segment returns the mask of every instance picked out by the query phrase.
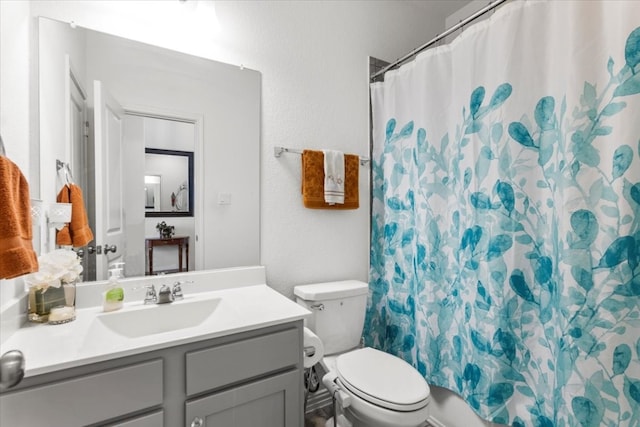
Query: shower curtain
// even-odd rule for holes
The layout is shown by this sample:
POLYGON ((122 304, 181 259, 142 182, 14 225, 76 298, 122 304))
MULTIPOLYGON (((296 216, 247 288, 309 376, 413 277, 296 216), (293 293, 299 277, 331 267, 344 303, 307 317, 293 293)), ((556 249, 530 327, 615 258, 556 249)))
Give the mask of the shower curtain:
POLYGON ((417 368, 429 382, 457 392, 482 417, 493 422, 521 426, 611 426, 640 425, 640 1, 538 1, 509 2, 487 19, 468 28, 452 44, 431 49, 371 86, 373 120, 371 277, 365 336, 366 344, 402 357, 417 368))

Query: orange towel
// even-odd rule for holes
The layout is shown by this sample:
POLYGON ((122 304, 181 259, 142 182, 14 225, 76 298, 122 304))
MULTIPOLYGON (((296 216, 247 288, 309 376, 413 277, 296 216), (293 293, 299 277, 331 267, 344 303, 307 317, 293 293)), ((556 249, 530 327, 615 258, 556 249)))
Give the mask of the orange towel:
POLYGON ((302 187, 303 203, 305 207, 315 209, 357 209, 359 206, 359 156, 349 154, 345 154, 345 195, 344 204, 329 204, 325 202, 324 193, 324 155, 322 151, 308 150, 304 150, 302 156, 302 187))
POLYGON ((29 188, 27 181, 17 166, 6 157, 0 155, 0 199, 2 203, 0 207, 0 253, 0 279, 9 279, 38 271, 38 263, 36 255, 33 249, 32 236, 32 224, 29 188))
POLYGON ((72 203, 71 222, 65 225, 63 229, 57 231, 56 238, 57 245, 71 245, 74 247, 81 247, 87 245, 94 237, 88 223, 88 219, 84 204, 81 188, 74 184, 69 184, 64 186, 57 196, 57 202, 62 203, 72 203))

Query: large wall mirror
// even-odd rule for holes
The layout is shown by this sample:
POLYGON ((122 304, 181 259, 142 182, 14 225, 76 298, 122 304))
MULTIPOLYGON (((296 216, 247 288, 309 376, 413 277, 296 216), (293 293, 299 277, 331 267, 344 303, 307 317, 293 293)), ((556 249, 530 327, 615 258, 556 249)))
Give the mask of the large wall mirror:
MULTIPOLYGON (((175 227, 175 234, 190 238, 189 268, 204 269, 260 264, 260 212, 260 128, 261 76, 259 72, 181 53, 44 18, 38 18, 38 76, 41 198, 53 201, 60 185, 54 181, 56 159, 70 163, 76 183, 82 187, 95 239, 91 247, 117 246, 117 252, 85 254, 86 280, 106 278, 106 267, 116 259, 124 260, 126 276, 144 275, 148 262, 145 240, 159 237, 155 226, 162 221, 175 227)), ((177 263, 176 253, 156 251, 153 265, 177 263)))

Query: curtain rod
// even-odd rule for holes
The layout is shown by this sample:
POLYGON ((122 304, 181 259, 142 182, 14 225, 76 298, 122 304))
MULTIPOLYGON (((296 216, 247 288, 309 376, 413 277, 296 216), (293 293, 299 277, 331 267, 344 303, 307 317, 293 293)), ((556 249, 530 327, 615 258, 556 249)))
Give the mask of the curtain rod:
POLYGON ((457 24, 444 31, 444 32, 438 35, 433 39, 421 46, 413 50, 413 51, 385 67, 372 75, 369 79, 374 80, 379 76, 385 73, 391 69, 403 63, 407 60, 413 57, 424 50, 428 48, 469 23, 507 1, 508 0, 496 0, 489 4, 472 15, 461 21, 457 24))

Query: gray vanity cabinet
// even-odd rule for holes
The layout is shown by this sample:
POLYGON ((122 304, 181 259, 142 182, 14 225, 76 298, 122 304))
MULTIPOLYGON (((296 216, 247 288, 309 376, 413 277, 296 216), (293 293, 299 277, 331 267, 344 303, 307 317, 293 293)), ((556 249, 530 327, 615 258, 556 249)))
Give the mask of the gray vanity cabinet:
POLYGON ((234 427, 298 427, 303 425, 302 336, 302 320, 202 341, 189 343, 26 378, 16 387, 0 393, 0 426, 38 427, 42 426, 177 427, 183 425, 187 427, 215 426, 234 427))

